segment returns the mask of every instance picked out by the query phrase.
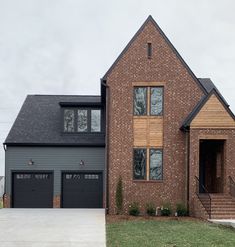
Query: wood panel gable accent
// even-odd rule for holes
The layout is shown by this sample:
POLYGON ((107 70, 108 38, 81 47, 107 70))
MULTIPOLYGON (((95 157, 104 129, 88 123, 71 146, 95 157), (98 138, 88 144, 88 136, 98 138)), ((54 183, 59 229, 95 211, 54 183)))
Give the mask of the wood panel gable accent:
POLYGON ((233 115, 231 115, 230 111, 228 111, 229 108, 223 104, 223 103, 217 94, 213 93, 212 93, 198 112, 193 119, 190 125, 190 128, 235 128, 235 121, 233 115))

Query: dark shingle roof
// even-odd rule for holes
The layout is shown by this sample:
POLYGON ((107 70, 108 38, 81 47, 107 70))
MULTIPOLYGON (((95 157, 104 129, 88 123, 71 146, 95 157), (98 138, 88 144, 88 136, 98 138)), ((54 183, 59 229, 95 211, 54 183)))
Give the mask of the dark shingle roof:
POLYGON ((233 113, 230 109, 229 106, 222 96, 216 88, 212 88, 209 93, 205 96, 203 96, 196 106, 194 108, 191 113, 187 116, 185 120, 184 120, 180 129, 183 130, 184 130, 188 129, 191 123, 194 118, 205 104, 208 100, 212 94, 216 95, 217 99, 218 98, 232 118, 235 119, 235 117, 233 113))
POLYGON ((198 78, 198 79, 207 92, 208 93, 210 93, 214 88, 223 100, 225 103, 225 104, 229 106, 229 105, 224 98, 215 85, 211 80, 210 78, 198 78))
POLYGON ((83 105, 87 103, 96 105, 100 105, 101 100, 101 96, 85 96, 63 95, 29 95, 26 99, 10 131, 5 141, 5 144, 10 145, 18 144, 25 145, 77 145, 75 146, 84 145, 104 145, 105 141, 104 134, 88 134, 84 135, 78 134, 62 134, 61 111, 60 103, 62 102, 71 103, 72 105, 79 104, 83 105))

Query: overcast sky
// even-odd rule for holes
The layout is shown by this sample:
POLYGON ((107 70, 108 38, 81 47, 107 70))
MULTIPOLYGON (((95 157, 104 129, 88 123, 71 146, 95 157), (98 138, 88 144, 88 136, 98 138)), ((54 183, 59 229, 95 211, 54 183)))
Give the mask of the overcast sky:
MULTIPOLYGON (((27 94, 99 94, 100 79, 111 65, 119 54, 148 16, 151 14, 193 71, 197 77, 210 77, 231 106, 231 108, 235 113, 235 85, 234 81, 235 63, 235 1, 231 0, 145 0, 141 1, 135 0, 102 1, 58 0, 0 0, 0 87, 1 91, 0 104, 0 141, 3 142, 14 121, 27 94)), ((0 175, 4 174, 4 151, 1 147, 0 156, 0 175)))

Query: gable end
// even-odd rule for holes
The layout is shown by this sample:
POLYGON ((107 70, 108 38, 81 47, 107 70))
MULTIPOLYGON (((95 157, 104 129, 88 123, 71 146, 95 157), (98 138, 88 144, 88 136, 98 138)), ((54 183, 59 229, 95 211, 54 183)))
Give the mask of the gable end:
POLYGON ((174 53, 181 63, 186 69, 193 79, 194 80, 205 95, 207 94, 207 92, 205 88, 200 81, 195 75, 189 67, 176 49, 159 26, 158 25, 151 15, 149 15, 145 22, 142 25, 120 54, 108 70, 105 74, 101 80, 102 81, 106 81, 108 76, 114 68, 119 61, 123 56, 137 37, 143 30, 149 21, 150 22, 151 22, 163 38, 170 48, 174 53))

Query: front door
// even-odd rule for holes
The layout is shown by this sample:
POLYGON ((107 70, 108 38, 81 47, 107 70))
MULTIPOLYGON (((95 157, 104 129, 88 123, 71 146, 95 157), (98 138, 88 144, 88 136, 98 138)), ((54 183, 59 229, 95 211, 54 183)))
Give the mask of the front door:
POLYGON ((222 193, 223 191, 223 184, 224 162, 224 141, 219 140, 200 140, 200 144, 199 167, 199 178, 200 184, 201 186, 199 188, 201 193, 205 192, 204 188, 210 193, 222 193))

